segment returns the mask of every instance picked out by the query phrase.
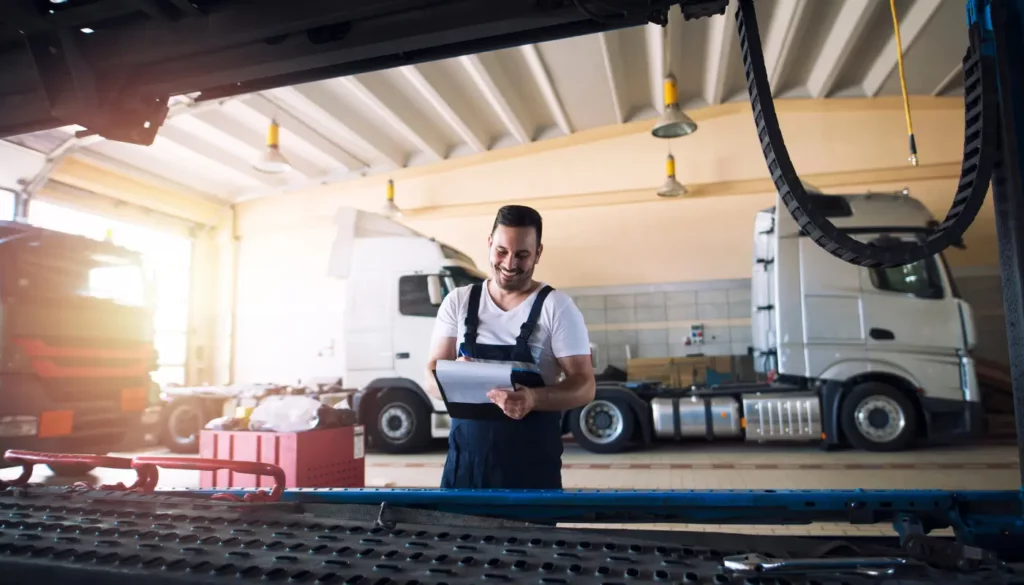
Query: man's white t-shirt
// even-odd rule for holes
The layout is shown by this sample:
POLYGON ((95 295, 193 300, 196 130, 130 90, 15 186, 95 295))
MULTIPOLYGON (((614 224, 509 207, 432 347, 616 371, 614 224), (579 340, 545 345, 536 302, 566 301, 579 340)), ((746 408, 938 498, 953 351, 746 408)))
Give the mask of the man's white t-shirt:
MULTIPOLYGON (((556 359, 578 355, 589 355, 591 350, 588 331, 581 313, 570 296, 557 290, 552 291, 544 302, 539 320, 529 341, 530 350, 546 384, 556 384, 563 370, 556 359)), ((477 343, 493 345, 514 345, 522 325, 526 322, 539 292, 546 285, 542 284, 528 298, 510 311, 503 311, 493 300, 488 291, 488 280, 482 284, 477 343)), ((471 286, 467 285, 454 290, 444 298, 439 309, 433 333, 434 341, 444 337, 456 339, 456 347, 460 347, 465 335, 465 319, 468 307, 471 286)))

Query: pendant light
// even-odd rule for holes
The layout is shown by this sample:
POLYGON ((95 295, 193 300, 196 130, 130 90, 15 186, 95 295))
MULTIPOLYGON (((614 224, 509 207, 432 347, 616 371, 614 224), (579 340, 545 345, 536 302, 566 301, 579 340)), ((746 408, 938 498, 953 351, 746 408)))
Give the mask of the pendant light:
POLYGON ((394 219, 402 216, 401 209, 394 203, 394 185, 393 180, 388 179, 387 186, 387 200, 382 210, 382 214, 387 217, 394 219))
POLYGON ((267 146, 264 152, 255 162, 253 166, 258 171, 270 174, 279 174, 287 172, 291 169, 291 165, 280 151, 279 144, 279 126, 276 119, 272 119, 268 128, 267 139, 267 146))
POLYGON ((697 125, 695 121, 683 112, 678 102, 678 95, 675 77, 670 73, 664 80, 664 110, 652 130, 652 136, 659 138, 668 139, 682 137, 691 134, 697 130, 697 125))
POLYGON ((657 196, 669 198, 682 196, 687 193, 686 188, 676 179, 675 172, 675 161, 674 157, 671 153, 667 155, 666 164, 666 170, 667 178, 665 182, 657 192, 657 196))
POLYGON ((668 72, 663 81, 663 98, 664 110, 652 129, 652 135, 657 138, 668 139, 682 137, 691 134, 697 130, 696 122, 683 112, 678 102, 677 80, 671 72, 670 52, 670 39, 668 35, 669 23, 662 28, 663 59, 665 64, 665 68, 668 72))

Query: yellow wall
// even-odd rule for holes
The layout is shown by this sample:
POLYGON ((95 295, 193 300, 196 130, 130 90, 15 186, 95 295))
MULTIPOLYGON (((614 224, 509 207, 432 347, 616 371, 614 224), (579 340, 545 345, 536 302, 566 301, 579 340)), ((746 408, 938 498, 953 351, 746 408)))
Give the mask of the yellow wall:
MULTIPOLYGON (((692 190, 689 198, 662 201, 653 194, 663 178, 667 142, 649 137, 649 121, 447 162, 429 169, 408 169, 395 174, 396 202, 407 211, 404 222, 465 251, 482 266, 486 264, 486 238, 497 207, 513 201, 537 206, 545 218, 545 254, 537 275, 558 287, 568 287, 741 278, 750 276, 753 215, 773 203, 774 197, 748 105, 734 104, 692 113, 701 126, 696 134, 672 141, 679 180, 692 190)), ((885 98, 872 100, 780 101, 778 107, 787 144, 800 176, 829 192, 909 189, 941 219, 955 190, 962 154, 963 126, 962 99, 918 97, 912 103, 921 166, 913 169, 907 161, 907 143, 901 101, 885 98)), ((372 177, 243 203, 237 207, 242 249, 247 239, 287 233, 332 232, 331 219, 339 205, 376 210, 383 202, 385 177, 372 177)), ((968 251, 950 251, 951 264, 996 265, 994 226, 989 202, 967 237, 968 251)), ((283 270, 284 257, 243 264, 242 275, 270 275, 283 270)), ((327 250, 308 250, 314 265, 326 265, 327 250)))

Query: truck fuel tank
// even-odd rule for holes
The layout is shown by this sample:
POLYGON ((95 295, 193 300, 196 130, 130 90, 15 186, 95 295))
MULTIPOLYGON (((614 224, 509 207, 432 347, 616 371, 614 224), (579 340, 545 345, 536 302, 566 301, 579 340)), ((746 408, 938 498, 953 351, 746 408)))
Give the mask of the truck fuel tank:
POLYGON ((661 397, 651 400, 651 406, 655 433, 658 438, 681 439, 706 438, 710 440, 724 438, 737 438, 742 436, 742 428, 740 402, 734 397, 661 397))

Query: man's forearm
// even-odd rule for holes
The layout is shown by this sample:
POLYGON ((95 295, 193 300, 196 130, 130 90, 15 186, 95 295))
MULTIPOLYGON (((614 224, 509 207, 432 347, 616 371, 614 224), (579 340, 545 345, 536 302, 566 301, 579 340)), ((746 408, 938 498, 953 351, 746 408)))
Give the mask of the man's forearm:
POLYGON ((526 389, 533 395, 534 401, 533 411, 566 411, 587 404, 593 400, 596 386, 596 380, 592 375, 582 374, 574 374, 568 376, 562 381, 555 385, 526 389))
POLYGON ((425 390, 428 396, 438 399, 442 398, 441 394, 434 376, 434 371, 436 367, 436 360, 432 360, 428 362, 425 372, 425 390))

